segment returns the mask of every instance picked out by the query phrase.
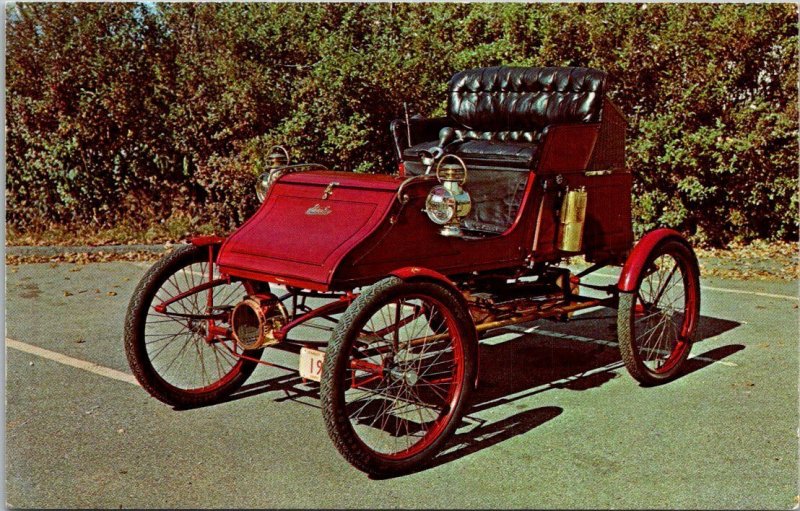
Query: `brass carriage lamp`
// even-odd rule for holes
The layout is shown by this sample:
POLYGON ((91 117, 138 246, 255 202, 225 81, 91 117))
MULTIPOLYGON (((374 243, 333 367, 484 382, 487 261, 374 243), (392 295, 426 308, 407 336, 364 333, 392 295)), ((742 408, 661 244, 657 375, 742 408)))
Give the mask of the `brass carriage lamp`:
POLYGON ((460 221, 471 211, 471 199, 469 193, 461 187, 467 181, 467 167, 463 160, 457 156, 450 154, 441 159, 436 169, 436 176, 440 184, 431 189, 425 202, 425 211, 432 222, 443 226, 440 230, 440 235, 452 237, 462 236, 460 221))
POLYGON ((256 192, 259 200, 262 201, 265 199, 267 192, 273 181, 276 170, 289 164, 289 153, 287 149, 279 145, 271 147, 270 154, 268 157, 268 171, 260 175, 256 184, 256 192))

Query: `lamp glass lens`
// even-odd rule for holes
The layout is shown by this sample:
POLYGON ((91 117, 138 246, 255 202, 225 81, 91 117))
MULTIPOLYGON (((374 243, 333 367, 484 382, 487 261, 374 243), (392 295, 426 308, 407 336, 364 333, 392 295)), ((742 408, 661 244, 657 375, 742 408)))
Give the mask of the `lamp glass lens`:
POLYGON ((455 213, 455 202, 453 194, 442 186, 435 186, 430 192, 426 200, 425 210, 430 220, 437 224, 442 225, 448 223, 453 217, 455 213))

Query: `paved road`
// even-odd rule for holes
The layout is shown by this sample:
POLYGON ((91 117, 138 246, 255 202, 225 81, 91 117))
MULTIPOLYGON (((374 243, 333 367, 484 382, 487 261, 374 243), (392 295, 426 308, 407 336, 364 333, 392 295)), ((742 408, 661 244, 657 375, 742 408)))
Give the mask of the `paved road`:
POLYGON ((401 478, 374 480, 351 468, 337 453, 326 435, 315 392, 291 373, 260 367, 237 399, 201 410, 177 411, 152 399, 131 382, 120 338, 126 303, 145 266, 139 263, 25 265, 7 269, 6 491, 9 507, 144 507, 569 508, 792 508, 798 492, 798 283, 754 283, 704 279, 702 341, 694 349, 690 372, 672 384, 641 389, 620 365, 610 310, 596 311, 567 324, 544 321, 523 326, 528 333, 505 332, 481 347, 483 385, 462 428, 433 468, 401 478))

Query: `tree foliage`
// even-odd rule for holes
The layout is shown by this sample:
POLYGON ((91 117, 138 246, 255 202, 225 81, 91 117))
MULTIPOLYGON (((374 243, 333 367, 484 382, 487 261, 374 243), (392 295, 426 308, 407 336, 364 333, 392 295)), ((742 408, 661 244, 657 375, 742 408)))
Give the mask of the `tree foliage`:
POLYGON ((223 230, 239 223, 253 210, 252 176, 263 170, 266 152, 274 142, 290 146, 295 160, 318 161, 357 172, 384 172, 394 168, 387 124, 402 115, 405 101, 413 111, 432 116, 444 113, 446 81, 459 69, 495 65, 583 65, 607 70, 612 78, 609 94, 629 118, 627 162, 635 177, 634 216, 639 232, 661 225, 682 229, 700 241, 720 244, 736 238, 796 238, 798 231, 797 7, 792 5, 535 4, 17 4, 7 6, 7 222, 19 230, 44 229, 49 223, 107 225, 126 217, 153 222, 177 210, 190 213, 200 221, 216 220, 223 230))

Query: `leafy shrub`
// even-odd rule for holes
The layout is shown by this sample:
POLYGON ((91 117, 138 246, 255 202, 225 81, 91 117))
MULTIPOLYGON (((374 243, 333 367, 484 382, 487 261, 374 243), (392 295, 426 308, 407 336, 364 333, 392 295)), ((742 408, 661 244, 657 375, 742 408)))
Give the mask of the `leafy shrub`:
POLYGON ((402 115, 405 101, 413 112, 436 116, 444 112, 447 80, 454 72, 468 67, 498 65, 585 65, 607 70, 612 78, 609 94, 629 118, 628 165, 634 174, 634 213, 638 233, 666 224, 712 245, 755 238, 796 239, 798 232, 797 5, 597 4, 16 4, 7 6, 7 223, 17 231, 34 231, 52 224, 108 226, 123 219, 162 220, 181 213, 228 230, 253 209, 253 176, 263 170, 266 154, 275 142, 289 145, 295 160, 318 161, 345 170, 383 173, 395 167, 388 132, 389 121, 402 115))

